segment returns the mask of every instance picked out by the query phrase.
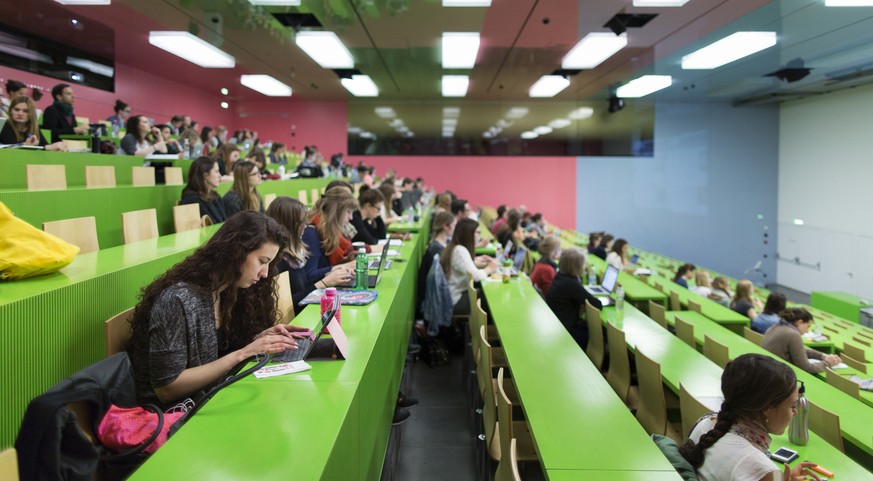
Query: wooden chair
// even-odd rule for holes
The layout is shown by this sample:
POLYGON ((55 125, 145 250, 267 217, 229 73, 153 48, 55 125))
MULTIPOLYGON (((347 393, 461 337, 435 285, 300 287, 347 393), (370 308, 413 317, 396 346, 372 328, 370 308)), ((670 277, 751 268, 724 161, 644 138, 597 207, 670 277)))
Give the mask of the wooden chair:
POLYGON ((176 233, 202 228, 202 219, 200 215, 200 209, 199 204, 182 204, 173 207, 173 214, 175 230, 176 233))
POLYGON ((866 347, 871 347, 871 341, 867 340, 864 338, 860 336, 857 335, 852 338, 853 342, 856 342, 866 347))
POLYGON ((677 315, 675 318, 675 325, 676 335, 687 344, 696 350, 697 349, 696 342, 694 336, 694 329, 693 325, 683 320, 677 315))
POLYGON ((659 291, 663 293, 664 291, 664 287, 661 283, 657 282, 653 282, 654 287, 659 291))
POLYGON ((607 381, 617 394, 622 401, 631 409, 636 409, 639 403, 639 395, 637 386, 631 386, 631 373, 626 341, 624 332, 616 327, 611 323, 607 323, 606 327, 607 335, 607 342, 610 354, 610 360, 608 369, 605 377, 607 381))
POLYGON ((712 412, 712 410, 695 398, 685 389, 684 385, 680 383, 680 407, 682 426, 682 437, 687 438, 698 419, 708 413, 712 412))
POLYGON ((600 316, 600 310, 595 308, 586 300, 586 322, 588 327, 589 335, 588 344, 586 348, 586 354, 597 369, 602 370, 605 354, 605 350, 603 332, 603 328, 600 316))
POLYGON ((90 142, 85 140, 61 139, 61 142, 63 142, 69 152, 83 152, 90 151, 90 142))
POLYGON ((303 204, 308 206, 309 205, 307 197, 307 193, 305 190, 301 190, 297 192, 298 201, 299 199, 303 204))
POLYGON ((184 185, 183 172, 181 167, 165 167, 165 185, 184 185))
POLYGON ((681 302, 679 298, 678 293, 670 291, 669 295, 670 303, 670 310, 677 311, 683 310, 682 307, 681 302))
POLYGON ((649 316, 661 326, 665 329, 667 329, 666 310, 664 306, 660 304, 650 300, 649 299, 648 304, 649 316))
POLYGON ((310 193, 311 200, 313 207, 319 199, 320 198, 320 194, 318 189, 316 188, 312 188, 310 192, 310 193))
POLYGON ((264 196, 264 209, 267 209, 273 201, 277 198, 277 194, 273 193, 269 193, 264 196))
POLYGON ((126 244, 143 240, 157 238, 159 235, 155 208, 122 213, 122 223, 124 242, 126 244))
POLYGON ((704 335, 704 348, 703 350, 705 358, 706 357, 724 369, 729 361, 729 350, 726 346, 716 341, 707 335, 704 335))
POLYGON ((30 191, 47 190, 64 190, 67 186, 65 172, 65 165, 54 165, 26 164, 26 176, 27 188, 30 191))
POLYGON ((511 449, 510 443, 514 437, 517 441, 517 461, 538 461, 538 458, 527 421, 514 421, 512 411, 513 405, 506 393, 504 379, 504 369, 502 368, 498 371, 496 396, 497 400, 497 437, 499 442, 501 457, 496 460, 501 461, 504 453, 509 453, 511 449))
POLYGON ((843 352, 847 355, 860 362, 867 363, 865 350, 855 345, 848 342, 843 342, 843 352))
MULTIPOLYGON (((482 412, 486 446, 490 457, 499 461, 500 457, 500 443, 496 442, 497 424, 497 401, 495 393, 496 389, 491 377, 491 368, 488 354, 483 351, 480 355, 477 364, 477 377, 482 395, 483 405, 482 412)), ((485 331, 483 327, 479 333, 479 338, 484 350, 487 343, 485 336, 485 331)))
POLYGON ((56 221, 44 222, 42 226, 44 231, 57 237, 80 248, 80 254, 83 254, 99 250, 99 243, 97 233, 95 216, 85 217, 61 220, 56 221))
POLYGON ((688 300, 688 310, 693 311, 698 313, 702 313, 701 305, 691 300, 688 300))
POLYGON ((494 481, 522 481, 518 469, 517 439, 513 438, 510 442, 509 453, 509 457, 503 456, 501 460, 498 464, 494 479, 494 481))
POLYGON ((105 344, 106 358, 115 354, 126 350, 132 335, 131 327, 131 323, 135 308, 131 307, 119 313, 105 321, 104 325, 105 331, 105 344))
POLYGON ((867 364, 856 360, 849 356, 844 353, 841 357, 844 363, 850 367, 859 371, 865 374, 867 373, 867 364))
POLYGON ((13 446, 0 452, 0 479, 8 481, 19 481, 19 473, 17 455, 17 451, 13 446))
POLYGON ((860 386, 849 379, 841 376, 829 368, 826 368, 826 378, 828 383, 855 398, 856 399, 860 399, 860 386))
POLYGON ((109 188, 116 187, 115 166, 85 166, 86 184, 86 188, 109 188))
POLYGON ((749 340, 755 344, 760 346, 761 342, 763 341, 764 335, 757 332, 749 328, 744 326, 743 328, 743 332, 745 339, 749 340))
POLYGON ((276 284, 278 303, 277 307, 281 315, 280 323, 287 324, 291 322, 295 318, 294 303, 291 290, 290 281, 290 275, 288 271, 285 271, 278 275, 276 284))
POLYGON ((155 167, 146 167, 134 166, 132 169, 132 186, 155 186, 155 167))
POLYGON ((845 453, 843 439, 840 426, 839 416, 819 406, 808 400, 809 414, 809 427, 812 431, 839 450, 845 453))
POLYGON ((679 444, 682 440, 682 436, 676 431, 668 420, 665 394, 661 374, 660 365, 645 355, 641 350, 637 349, 635 355, 640 401, 636 414, 636 418, 648 433, 668 436, 679 444))
MULTIPOLYGON (((488 340, 483 337, 483 333, 487 333, 484 326, 480 326, 479 331, 479 354, 477 362, 477 381, 479 385, 480 393, 484 398, 486 385, 490 379, 494 384, 494 369, 508 368, 504 354, 501 360, 495 359, 495 354, 496 348, 492 347, 488 340), (502 364, 497 363, 502 360, 502 364)), ((508 388, 512 398, 517 402, 518 397, 513 385, 508 388)))
POLYGON ((869 330, 864 330, 856 332, 857 336, 861 338, 866 340, 873 341, 873 333, 869 332, 869 330))

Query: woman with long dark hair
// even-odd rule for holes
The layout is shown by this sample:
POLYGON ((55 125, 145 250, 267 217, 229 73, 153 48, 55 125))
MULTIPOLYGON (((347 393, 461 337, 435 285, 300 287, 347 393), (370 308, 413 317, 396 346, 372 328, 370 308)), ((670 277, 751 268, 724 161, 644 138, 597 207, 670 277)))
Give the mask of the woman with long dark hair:
POLYGON ((789 308, 781 311, 778 316, 779 320, 777 324, 768 329, 761 343, 761 347, 809 373, 813 374, 825 371, 826 367, 834 366, 842 362, 840 356, 826 354, 816 350, 807 348, 804 343, 802 336, 808 332, 814 317, 804 308, 789 308), (809 361, 812 359, 819 361, 815 363, 809 361))
POLYGON ((128 118, 126 122, 126 135, 122 138, 120 146, 127 155, 143 156, 143 157, 155 154, 167 154, 167 148, 161 132, 157 127, 150 126, 148 119, 142 115, 136 115, 128 118))
POLYGON ((206 244, 143 289, 132 318, 132 336, 129 350, 138 397, 141 403, 156 403, 164 407, 190 396, 214 383, 235 365, 253 355, 279 352, 297 347, 291 333, 301 330, 292 326, 277 325, 279 318, 274 278, 276 253, 288 246, 288 232, 272 219, 260 213, 243 212, 228 220, 206 244))
POLYGON ((214 223, 223 222, 229 217, 221 197, 215 190, 220 183, 221 179, 217 160, 207 157, 199 157, 190 165, 187 183, 182 192, 181 204, 199 204, 201 216, 208 215, 214 223))
POLYGON ((441 255, 440 262, 448 282, 454 308, 454 314, 463 315, 470 313, 467 273, 471 274, 474 281, 479 282, 495 271, 499 266, 495 259, 482 257, 477 258, 479 265, 474 262, 475 248, 476 244, 480 239, 479 224, 475 221, 466 218, 458 221, 450 241, 441 255))

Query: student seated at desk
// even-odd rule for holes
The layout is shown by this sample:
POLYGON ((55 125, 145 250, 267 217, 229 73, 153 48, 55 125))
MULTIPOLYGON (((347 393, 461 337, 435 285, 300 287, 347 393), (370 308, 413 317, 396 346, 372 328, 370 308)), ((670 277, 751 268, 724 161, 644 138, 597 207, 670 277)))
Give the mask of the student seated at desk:
POLYGON ((563 251, 560 257, 557 273, 553 280, 546 297, 546 302, 580 347, 586 349, 589 336, 587 324, 580 319, 580 311, 585 305, 586 300, 598 309, 602 309, 602 304, 599 300, 584 289, 581 277, 586 274, 587 255, 580 249, 575 247, 563 251))
POLYGON ((605 232, 601 237, 598 245, 591 253, 605 261, 607 257, 607 252, 612 248, 613 244, 613 236, 605 232))
POLYGON ((589 242, 587 246, 587 251, 589 254, 593 254, 595 250, 599 247, 601 239, 603 233, 599 232, 593 232, 589 234, 589 242))
POLYGON ((201 216, 208 215, 213 223, 224 222, 228 217, 225 205, 221 197, 215 190, 220 183, 221 178, 217 159, 206 157, 199 157, 190 165, 187 184, 182 192, 181 204, 199 204, 201 216))
POLYGON ((688 280, 695 276, 696 268, 693 264, 685 263, 677 269, 676 275, 674 277, 673 282, 682 286, 689 289, 688 280))
POLYGON ((614 266, 620 271, 629 269, 631 265, 628 257, 629 245, 625 239, 619 238, 614 243, 612 249, 606 257, 607 264, 614 266))
POLYGON ((170 126, 166 124, 162 124, 157 126, 161 133, 165 143, 167 147, 167 154, 174 154, 176 155, 181 153, 182 149, 181 145, 177 139, 172 137, 172 130, 170 126))
POLYGON ((496 210, 497 217, 492 223, 489 227, 490 232, 495 236, 505 222, 508 210, 506 205, 500 205, 496 210))
POLYGON ((350 224, 355 228, 355 233, 352 238, 352 242, 363 242, 366 244, 374 246, 387 237, 387 229, 383 220, 380 214, 385 205, 384 198, 380 190, 362 186, 359 194, 358 201, 360 209, 353 212, 352 219, 350 224))
POLYGON ((522 245, 525 237, 520 225, 521 217, 521 213, 515 209, 510 209, 506 216, 506 220, 494 236, 500 246, 505 246, 511 240, 512 246, 508 254, 512 255, 517 248, 522 245))
POLYGON ((786 298, 783 293, 774 292, 769 294, 764 306, 763 311, 753 319, 750 325, 751 329, 764 335, 769 328, 779 323, 781 319, 778 314, 786 309, 786 298))
POLYGON ((441 255, 453 235, 456 224, 455 218, 450 212, 444 211, 433 216, 432 233, 432 238, 423 256, 419 270, 418 277, 418 301, 424 300, 427 276, 431 268, 433 261, 435 255, 441 255))
POLYGON ((332 269, 322 278, 313 282, 308 279, 304 267, 309 256, 309 251, 302 239, 303 233, 306 227, 307 207, 299 200, 284 196, 279 196, 271 203, 266 213, 287 229, 290 234, 289 246, 278 254, 277 275, 288 270, 295 315, 299 314, 305 306, 301 306, 297 303, 316 289, 346 285, 352 280, 353 271, 343 268, 332 269))
POLYGON ((530 277, 531 281, 537 288, 543 296, 546 296, 556 275, 558 266, 554 260, 560 258, 561 254, 560 241, 555 236, 548 236, 540 243, 539 248, 540 259, 535 264, 530 277))
POLYGON ((791 308, 783 310, 780 314, 780 322, 769 329, 761 343, 761 347, 789 362, 809 373, 824 372, 826 367, 833 366, 841 362, 841 358, 836 355, 828 355, 813 349, 807 349, 803 342, 802 335, 807 333, 813 320, 812 315, 803 308, 791 308), (811 363, 808 359, 815 359, 821 361, 820 363, 811 363))
POLYGON ((142 115, 136 115, 127 119, 127 133, 122 139, 120 145, 125 154, 145 157, 154 154, 167 154, 167 149, 166 144, 160 131, 157 127, 151 127, 147 118, 142 115))
MULTIPOLYGON (((229 182, 233 181, 233 166, 240 158, 240 149, 234 145, 227 142, 217 149, 215 157, 219 164, 219 170, 222 182, 229 182)), ((206 155, 208 143, 204 141, 203 146, 204 155, 206 155)))
POLYGON ((808 469, 815 463, 802 462, 793 468, 786 464, 781 471, 769 457, 771 439, 769 433, 780 435, 785 432, 795 412, 794 405, 799 396, 796 375, 787 365, 766 356, 758 354, 744 354, 728 363, 722 375, 721 386, 724 400, 718 413, 702 418, 693 429, 688 440, 680 449, 680 453, 695 469, 701 481, 784 481, 805 480, 810 475, 817 480, 821 479, 808 469))
POLYGON ((467 273, 471 274, 474 281, 479 282, 495 271, 499 266, 496 260, 488 256, 482 256, 476 257, 474 262, 475 247, 480 238, 478 222, 470 219, 462 218, 457 223, 450 241, 441 255, 440 261, 448 282, 455 314, 464 315, 470 314, 467 273))
POLYGON ((345 189, 339 188, 333 188, 326 191, 308 214, 307 219, 308 224, 303 233, 303 240, 309 250, 310 255, 304 266, 308 281, 313 283, 322 278, 332 270, 342 268, 353 271, 356 253, 350 241, 342 235, 343 226, 349 222, 354 211, 358 209, 358 204, 352 194, 345 189))
POLYGON ((729 307, 738 313, 747 316, 750 320, 755 318, 762 308, 761 303, 758 299, 754 297, 754 290, 752 282, 748 280, 741 280, 737 282, 736 291, 729 307))
POLYGON ((50 106, 46 108, 43 114, 42 129, 51 130, 51 143, 60 142, 60 135, 84 135, 88 133, 89 125, 83 125, 79 126, 74 111, 74 107, 75 97, 72 88, 67 84, 62 83, 54 86, 51 91, 54 102, 50 106))
POLYGON ((126 127, 126 121, 129 117, 131 113, 131 107, 120 99, 117 99, 114 106, 114 115, 107 118, 112 128, 116 128, 120 129, 126 127))
POLYGON ((298 348, 292 335, 300 336, 301 327, 276 324, 279 319, 274 298, 276 265, 274 261, 278 252, 287 246, 288 232, 272 219, 260 213, 244 212, 228 220, 207 243, 145 288, 132 317, 132 334, 129 351, 139 403, 153 403, 165 408, 206 388, 217 381, 236 364, 255 354, 275 353, 298 348))
POLYGON ((703 297, 709 297, 712 293, 712 287, 709 275, 709 273, 703 270, 698 270, 695 276, 695 286, 688 288, 693 292, 703 297))
POLYGON ((239 161, 234 165, 233 172, 234 179, 232 188, 224 195, 223 201, 225 205, 225 209, 228 217, 244 210, 253 211, 264 212, 264 204, 263 199, 257 190, 257 186, 262 183, 260 172, 258 168, 254 163, 247 161, 239 161))
POLYGON ((730 290, 730 286, 727 280, 723 276, 718 276, 711 282, 712 292, 708 297, 713 300, 729 308, 733 296, 730 290))
POLYGON ((42 146, 48 151, 66 151, 67 147, 61 140, 49 145, 39 128, 35 105, 29 97, 19 96, 11 100, 9 108, 9 118, 0 132, 0 144, 20 144, 28 146, 42 146))
POLYGON ((434 213, 445 212, 450 212, 451 210, 452 197, 450 193, 446 192, 445 193, 439 194, 436 198, 436 204, 434 208, 434 213))

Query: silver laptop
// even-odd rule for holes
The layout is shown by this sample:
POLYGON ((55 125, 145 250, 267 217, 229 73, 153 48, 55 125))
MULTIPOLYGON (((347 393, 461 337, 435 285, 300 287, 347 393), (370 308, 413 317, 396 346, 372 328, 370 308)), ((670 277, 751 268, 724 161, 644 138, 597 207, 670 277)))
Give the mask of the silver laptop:
POLYGON ((336 296, 334 302, 329 309, 325 311, 321 318, 321 322, 317 330, 313 332, 310 336, 302 339, 295 339, 297 343, 298 349, 294 350, 287 350, 272 355, 271 362, 290 362, 304 360, 310 356, 319 344, 323 333, 338 309, 339 296, 336 296))
POLYGON ((374 257, 369 260, 368 265, 368 270, 376 270, 380 268, 381 264, 383 269, 389 270, 394 260, 385 258, 389 249, 388 243, 383 246, 383 256, 377 257, 379 258, 374 257))
POLYGON ((587 285, 583 287, 594 296, 609 296, 613 291, 615 287, 619 273, 618 269, 612 265, 608 265, 601 285, 587 285))

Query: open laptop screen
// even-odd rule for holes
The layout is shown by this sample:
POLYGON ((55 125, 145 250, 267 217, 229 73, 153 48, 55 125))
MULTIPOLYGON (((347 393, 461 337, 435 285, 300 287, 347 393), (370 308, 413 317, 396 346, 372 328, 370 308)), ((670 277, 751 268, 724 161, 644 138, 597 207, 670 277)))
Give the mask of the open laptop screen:
POLYGON ((618 277, 619 271, 615 266, 609 265, 606 270, 601 286, 608 291, 611 292, 613 291, 618 277))

